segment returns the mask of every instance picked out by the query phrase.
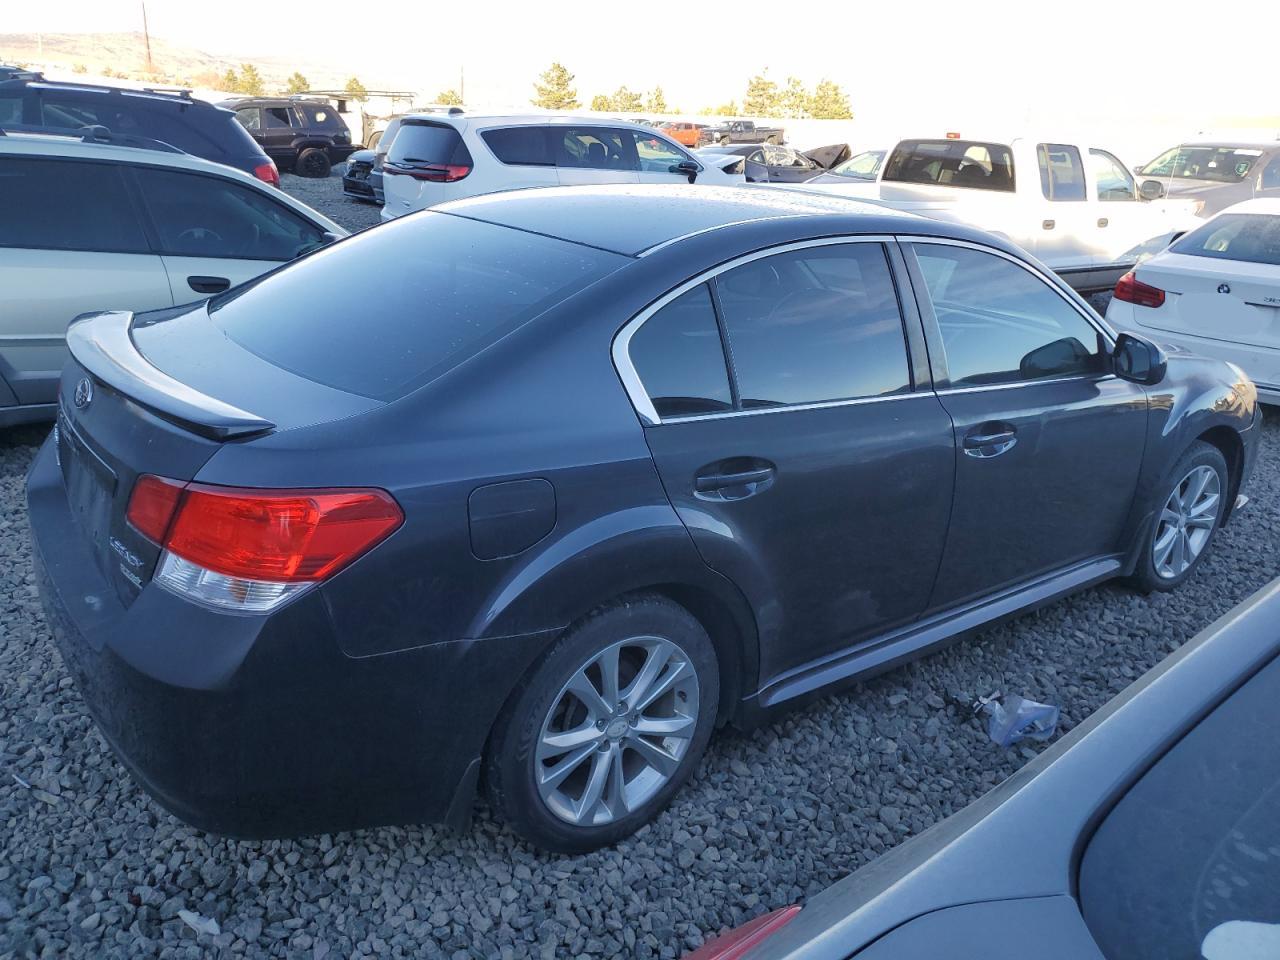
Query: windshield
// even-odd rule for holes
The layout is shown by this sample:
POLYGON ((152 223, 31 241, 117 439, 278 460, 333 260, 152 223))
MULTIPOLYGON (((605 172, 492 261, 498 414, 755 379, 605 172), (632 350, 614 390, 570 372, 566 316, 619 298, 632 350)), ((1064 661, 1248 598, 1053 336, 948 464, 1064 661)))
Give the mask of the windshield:
POLYGON ((1280 266, 1280 216, 1242 213, 1227 213, 1214 218, 1174 243, 1170 250, 1175 253, 1280 266))
POLYGON ((882 180, 1010 192, 1015 190, 1013 157, 1009 147, 1000 144, 955 140, 910 140, 899 143, 888 159, 882 180))
POLYGON ((1083 855, 1078 882, 1083 916, 1107 960, 1194 960, 1247 960, 1280 957, 1280 755, 1273 745, 1280 714, 1280 661, 1273 661, 1242 686, 1162 757, 1120 801, 1099 827, 1083 855))
POLYGON ((340 390, 380 400, 394 400, 443 373, 626 262, 623 257, 557 239, 440 213, 424 213, 390 222, 321 251, 211 301, 210 316, 229 338, 254 354, 290 372, 340 390))
POLYGON ((1241 147, 1208 145, 1204 146, 1178 146, 1166 151, 1140 169, 1141 175, 1149 177, 1210 180, 1221 182, 1240 182, 1247 176, 1263 151, 1241 147))
POLYGON ((860 179, 874 179, 884 157, 884 151, 868 151, 858 154, 846 161, 831 168, 828 173, 860 179))

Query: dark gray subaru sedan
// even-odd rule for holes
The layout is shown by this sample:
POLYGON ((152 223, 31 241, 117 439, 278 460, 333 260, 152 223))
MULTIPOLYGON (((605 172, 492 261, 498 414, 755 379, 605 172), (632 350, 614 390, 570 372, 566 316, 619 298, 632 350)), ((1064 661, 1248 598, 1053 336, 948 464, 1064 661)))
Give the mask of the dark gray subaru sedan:
POLYGON ((71 327, 57 429, 33 463, 27 491, 41 590, 68 669, 121 760, 159 801, 185 820, 215 832, 261 837, 429 819, 464 824, 480 787, 514 830, 544 848, 579 852, 618 840, 653 817, 693 771, 717 723, 749 724, 775 708, 906 661, 974 628, 1111 577, 1129 577, 1142 590, 1172 589, 1192 574, 1230 514, 1257 454, 1255 389, 1238 369, 1115 333, 1068 288, 1020 250, 978 231, 841 201, 754 188, 666 188, 654 186, 527 190, 448 204, 343 241, 200 305, 147 315, 96 314, 71 327))

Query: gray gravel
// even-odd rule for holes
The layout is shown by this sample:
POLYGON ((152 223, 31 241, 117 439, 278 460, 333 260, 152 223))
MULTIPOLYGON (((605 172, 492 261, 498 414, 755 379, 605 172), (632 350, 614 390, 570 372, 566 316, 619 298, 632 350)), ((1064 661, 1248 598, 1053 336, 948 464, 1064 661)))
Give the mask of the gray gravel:
POLYGON ((146 797, 106 749, 56 655, 39 609, 31 568, 21 481, 44 431, 30 428, 0 433, 0 956, 331 957, 674 957, 723 927, 806 897, 971 801, 1033 757, 1039 746, 1002 751, 953 703, 999 689, 1062 705, 1067 730, 1223 612, 1280 572, 1280 425, 1268 424, 1249 508, 1227 529, 1197 577, 1176 594, 1142 598, 1114 585, 1091 589, 746 734, 720 733, 693 781, 658 821, 618 847, 579 858, 541 855, 515 840, 482 810, 466 836, 435 828, 382 829, 284 842, 240 842, 210 837, 182 825, 146 797), (196 933, 178 911, 216 919, 220 933, 196 933))
POLYGON ((342 192, 341 177, 347 165, 343 163, 334 167, 330 177, 323 179, 304 178, 287 173, 281 174, 281 187, 295 197, 354 233, 380 223, 380 206, 348 198, 342 192))

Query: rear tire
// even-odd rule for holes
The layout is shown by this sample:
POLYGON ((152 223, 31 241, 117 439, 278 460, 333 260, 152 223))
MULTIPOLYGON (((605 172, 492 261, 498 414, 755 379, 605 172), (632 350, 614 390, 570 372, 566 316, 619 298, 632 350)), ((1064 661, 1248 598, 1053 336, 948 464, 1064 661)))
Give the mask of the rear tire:
POLYGON ((1147 508, 1156 517, 1145 540, 1131 582, 1141 592, 1171 591, 1189 579, 1210 551, 1222 522, 1229 494, 1229 476, 1225 458, 1217 448, 1203 441, 1196 441, 1184 452, 1157 489, 1147 508))
POLYGON ((331 162, 326 152, 320 148, 306 148, 299 153, 294 165, 295 174, 304 177, 321 179, 329 177, 332 167, 331 162))
POLYGON ((506 705, 495 726, 486 757, 487 790, 493 808, 512 830, 538 847, 562 853, 582 853, 617 842, 653 819, 683 785, 699 762, 715 724, 719 697, 719 675, 715 650, 703 627, 687 610, 660 596, 644 595, 613 603, 587 616, 563 634, 506 705))

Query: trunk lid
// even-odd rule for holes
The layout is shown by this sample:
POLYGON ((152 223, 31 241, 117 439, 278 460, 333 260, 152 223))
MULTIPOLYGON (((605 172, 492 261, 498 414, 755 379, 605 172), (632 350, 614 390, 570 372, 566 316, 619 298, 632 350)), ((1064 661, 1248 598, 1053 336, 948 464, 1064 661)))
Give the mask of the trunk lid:
POLYGON ((1166 291, 1165 303, 1160 308, 1144 310, 1143 324, 1153 328, 1256 347, 1280 348, 1280 291, 1276 287, 1274 265, 1215 259, 1166 252, 1138 266, 1136 272, 1137 280, 1166 291))

